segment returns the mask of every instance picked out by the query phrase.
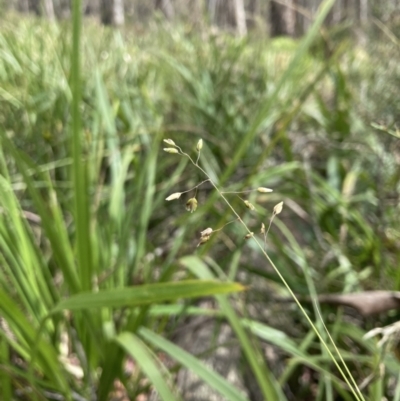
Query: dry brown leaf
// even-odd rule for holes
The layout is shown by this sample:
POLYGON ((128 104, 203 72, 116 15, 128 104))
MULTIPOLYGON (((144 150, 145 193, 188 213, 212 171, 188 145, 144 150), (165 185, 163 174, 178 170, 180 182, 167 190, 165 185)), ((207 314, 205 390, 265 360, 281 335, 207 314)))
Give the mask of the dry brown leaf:
MULTIPOLYGON (((318 301, 323 304, 327 304, 341 306, 347 306, 356 309, 359 313, 365 317, 387 312, 393 309, 400 309, 400 292, 388 291, 366 291, 364 292, 349 294, 320 294, 318 297, 318 301)), ((308 297, 304 298, 299 297, 300 301, 307 302, 311 302, 311 298, 308 297)), ((286 299, 286 301, 293 301, 293 299, 286 299)))

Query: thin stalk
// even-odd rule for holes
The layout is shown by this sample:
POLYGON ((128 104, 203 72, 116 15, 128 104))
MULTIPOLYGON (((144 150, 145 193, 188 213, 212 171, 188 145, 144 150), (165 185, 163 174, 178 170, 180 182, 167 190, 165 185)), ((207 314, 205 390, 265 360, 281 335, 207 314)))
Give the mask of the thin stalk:
POLYGON ((81 60, 80 55, 81 17, 81 0, 74 0, 73 5, 73 37, 71 61, 71 79, 72 103, 71 107, 72 121, 72 133, 71 137, 72 145, 72 170, 74 189, 74 201, 76 232, 76 244, 77 250, 78 268, 82 290, 91 290, 92 266, 90 241, 88 192, 86 171, 82 157, 82 129, 80 108, 82 95, 80 69, 81 60))
POLYGON ((327 343, 324 339, 315 325, 302 306, 300 302, 279 270, 269 256, 261 243, 257 239, 224 195, 224 194, 208 175, 205 170, 198 165, 199 157, 198 157, 196 162, 186 153, 182 151, 182 150, 179 146, 175 145, 180 154, 188 158, 194 166, 200 170, 208 179, 219 195, 225 202, 235 216, 255 242, 259 249, 270 264, 284 285, 304 316, 324 347, 348 386, 355 397, 357 401, 365 401, 365 400, 362 394, 350 372, 338 349, 334 343, 333 338, 329 335, 329 331, 324 324, 324 327, 328 334, 329 338, 333 344, 335 349, 339 356, 339 358, 345 368, 346 373, 349 373, 350 381, 329 348, 327 343))

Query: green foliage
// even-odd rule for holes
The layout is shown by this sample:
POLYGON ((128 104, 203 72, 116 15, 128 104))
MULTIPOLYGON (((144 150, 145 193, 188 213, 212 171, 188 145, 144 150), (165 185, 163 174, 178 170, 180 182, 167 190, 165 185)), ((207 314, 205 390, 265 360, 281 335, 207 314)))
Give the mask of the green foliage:
MULTIPOLYGON (((296 294, 314 296, 327 292, 353 292, 365 289, 400 290, 398 186, 400 174, 395 85, 398 62, 389 44, 377 43, 364 49, 351 41, 331 41, 326 31, 322 41, 330 50, 326 58, 312 53, 318 30, 331 4, 326 1, 312 29, 302 41, 238 38, 210 32, 195 33, 182 26, 157 26, 145 33, 128 30, 124 34, 91 24, 80 33, 79 14, 75 14, 73 31, 67 24, 52 24, 35 20, 3 21, 0 30, 0 305, 2 320, 0 355, 1 372, 0 391, 6 396, 19 391, 32 400, 59 396, 107 399, 118 381, 124 384, 129 398, 150 391, 145 376, 165 400, 181 398, 171 384, 175 369, 168 373, 159 360, 159 349, 168 354, 180 365, 192 370, 226 399, 248 399, 223 377, 207 369, 199 356, 189 354, 167 340, 171 318, 179 325, 186 316, 214 316, 229 322, 241 347, 245 366, 251 371, 265 399, 284 399, 300 388, 296 401, 314 399, 353 399, 327 352, 298 309, 274 300, 289 292, 238 224, 229 224, 216 235, 203 234, 203 246, 196 248, 202 229, 223 227, 235 217, 208 184, 184 157, 162 153, 162 140, 169 137, 193 155, 201 146, 200 166, 214 182, 231 192, 260 187, 274 188, 274 193, 249 193, 245 203, 234 194, 231 204, 257 236, 262 222, 268 228, 273 206, 283 200, 286 207, 272 222, 265 245, 279 272, 296 294), (272 369, 263 352, 266 342, 277 350, 280 369, 272 369), (189 298, 215 296, 216 311, 195 306, 189 298), (123 373, 127 356, 137 360, 137 372, 128 379, 123 373), (230 298, 222 293, 242 291, 242 285, 230 283, 240 279, 249 290, 230 298), (172 202, 164 201, 174 191, 182 194, 172 202), (384 74, 389 55, 392 75, 384 74)), ((399 398, 398 364, 389 350, 379 350, 373 340, 362 339, 371 326, 391 324, 397 316, 388 314, 372 324, 348 316, 317 303, 304 307, 326 342, 330 344, 319 314, 358 384, 369 377, 359 399, 399 398), (386 369, 381 375, 379 368, 382 361, 386 369)))

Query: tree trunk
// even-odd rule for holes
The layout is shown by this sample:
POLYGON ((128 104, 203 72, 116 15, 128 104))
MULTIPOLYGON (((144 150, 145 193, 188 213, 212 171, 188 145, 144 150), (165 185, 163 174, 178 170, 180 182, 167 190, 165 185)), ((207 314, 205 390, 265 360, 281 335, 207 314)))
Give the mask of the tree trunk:
POLYGON ((243 36, 247 34, 246 19, 244 4, 243 0, 234 0, 236 22, 236 24, 237 34, 238 32, 239 36, 243 36))
POLYGON ((217 0, 209 0, 208 5, 208 12, 210 21, 213 25, 214 22, 215 24, 216 18, 217 0))
POLYGON ((55 15, 53 3, 53 0, 43 0, 43 6, 45 13, 46 17, 51 20, 53 20, 55 19, 55 15))
POLYGON ((269 32, 270 18, 269 19, 270 7, 270 0, 251 0, 246 8, 246 21, 248 30, 255 28, 262 30, 260 31, 265 33, 269 32))
POLYGON ((332 21, 333 24, 338 24, 342 22, 342 15, 343 7, 342 2, 341 0, 337 0, 333 6, 332 9, 333 16, 332 21))
POLYGON ((278 36, 282 35, 295 36, 296 30, 296 12, 294 8, 295 4, 295 0, 281 0, 277 1, 271 0, 271 11, 270 15, 271 19, 271 36, 278 36))
MULTIPOLYGON (((25 13, 29 12, 29 4, 28 0, 18 0, 16 4, 16 9, 21 12, 25 13)), ((11 5, 10 9, 14 8, 11 5)), ((8 6, 10 6, 9 3, 8 6)))
POLYGON ((124 24, 124 11, 123 0, 101 0, 101 19, 102 23, 106 25, 110 25, 119 26, 124 24))
POLYGON ((58 19, 66 19, 70 18, 71 14, 71 9, 72 3, 71 5, 72 0, 57 0, 54 8, 55 14, 58 19))
POLYGON ((175 13, 174 8, 172 4, 171 0, 156 0, 155 7, 155 9, 160 9, 168 20, 171 21, 174 17, 175 13))
POLYGON ((29 7, 29 11, 34 13, 39 16, 40 14, 41 16, 40 1, 41 0, 28 0, 29 7))
POLYGON ((368 0, 360 0, 360 20, 363 24, 367 23, 368 19, 368 0))

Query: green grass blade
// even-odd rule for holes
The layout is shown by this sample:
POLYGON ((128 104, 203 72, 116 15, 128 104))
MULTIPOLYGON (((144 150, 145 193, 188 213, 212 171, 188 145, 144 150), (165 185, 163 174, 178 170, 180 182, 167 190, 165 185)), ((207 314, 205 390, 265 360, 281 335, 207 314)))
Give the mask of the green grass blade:
POLYGON ((69 384, 68 386, 64 371, 62 370, 58 360, 57 351, 47 342, 42 340, 35 346, 36 334, 36 331, 28 320, 21 311, 18 305, 0 288, 0 309, 9 326, 13 331, 14 335, 18 338, 20 343, 24 346, 26 350, 30 351, 32 346, 37 348, 37 356, 35 360, 40 370, 50 379, 66 394, 68 394, 69 384))
MULTIPOLYGON (((285 396, 263 360, 260 350, 259 351, 250 340, 248 335, 231 305, 228 298, 224 296, 216 296, 218 302, 222 311, 232 327, 239 340, 244 353, 266 400, 286 400, 285 396)), ((180 260, 182 264, 188 268, 194 274, 203 279, 210 279, 214 277, 208 268, 198 257, 185 257, 180 260)))
MULTIPOLYGON (((159 142, 160 144, 159 134, 153 138, 152 143, 140 176, 138 188, 140 194, 138 198, 139 202, 136 206, 140 214, 137 231, 137 248, 134 268, 137 268, 146 251, 147 233, 149 223, 153 209, 154 196, 156 188, 155 186, 156 170, 159 154, 159 142)), ((145 280, 148 281, 150 277, 151 271, 147 268, 144 272, 145 280)), ((130 275, 133 273, 131 270, 130 275)))
POLYGON ((184 366, 196 374, 208 384, 209 386, 217 391, 229 401, 247 401, 247 398, 242 395, 237 389, 216 372, 211 370, 208 366, 201 362, 195 357, 169 341, 156 334, 150 330, 143 327, 144 328, 139 329, 139 335, 154 346, 164 351, 184 366))
MULTIPOLYGON (((9 374, 4 374, 4 371, 3 374, 0 374, 0 385, 2 396, 6 400, 12 400, 12 376, 7 372, 9 374)), ((1 341, 0 348, 0 360, 2 366, 8 366, 12 365, 12 361, 10 357, 10 351, 9 346, 6 341, 1 341)))
POLYGON ((114 339, 128 354, 132 356, 154 386, 163 401, 176 401, 180 399, 180 397, 174 396, 162 374, 161 369, 155 357, 146 345, 137 337, 131 333, 123 332, 114 339))
POLYGON ((229 165, 220 178, 220 182, 224 183, 230 176, 237 167, 237 165, 242 159, 250 144, 254 139, 257 134, 260 127, 264 125, 267 119, 270 125, 275 119, 271 119, 271 108, 277 101, 279 93, 283 86, 291 77, 300 63, 301 59, 305 56, 311 44, 317 36, 318 32, 326 17, 336 0, 325 0, 320 6, 320 10, 313 24, 301 42, 289 65, 278 82, 273 92, 264 103, 261 107, 250 128, 246 135, 243 138, 240 144, 236 147, 237 149, 229 165))
MULTIPOLYGON (((2 138, 2 143, 12 156, 22 176, 34 204, 41 219, 41 223, 48 239, 51 244, 53 252, 68 284, 71 291, 76 293, 80 288, 79 279, 75 269, 74 257, 72 248, 69 241, 67 231, 64 222, 62 212, 56 198, 56 195, 53 189, 50 181, 47 177, 43 177, 43 179, 49 189, 50 197, 50 202, 45 201, 41 193, 30 174, 30 172, 38 170, 33 163, 23 153, 18 151, 13 143, 3 135, 2 138)), ((30 256, 31 260, 34 257, 30 256)))
POLYGON ((72 95, 71 113, 72 115, 72 132, 71 139, 72 157, 73 161, 72 166, 72 171, 74 195, 77 255, 78 269, 82 289, 90 290, 92 284, 92 272, 93 270, 92 263, 90 233, 90 223, 88 187, 87 173, 85 164, 83 157, 81 114, 80 108, 82 96, 80 69, 80 63, 81 45, 80 41, 81 35, 81 18, 82 9, 80 0, 74 0, 73 5, 73 30, 71 62, 71 79, 70 83, 72 95))
POLYGON ((217 294, 243 291, 244 287, 240 284, 234 283, 226 283, 209 280, 186 280, 188 281, 151 284, 121 288, 116 288, 90 293, 82 293, 74 295, 67 299, 60 302, 51 312, 54 313, 63 310, 82 310, 94 308, 113 307, 138 306, 161 302, 178 300, 184 298, 194 298, 204 296, 209 296, 217 294))

